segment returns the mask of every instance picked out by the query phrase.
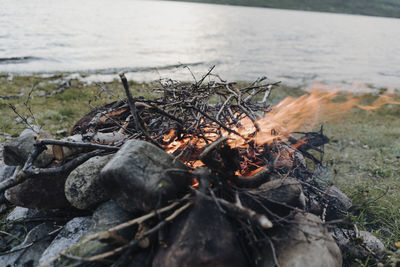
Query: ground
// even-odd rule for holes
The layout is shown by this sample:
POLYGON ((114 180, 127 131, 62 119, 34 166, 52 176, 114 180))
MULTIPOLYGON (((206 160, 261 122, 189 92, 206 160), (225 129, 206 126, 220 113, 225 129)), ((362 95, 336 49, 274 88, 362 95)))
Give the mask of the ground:
MULTIPOLYGON (((395 244, 400 241, 400 193, 399 189, 400 175, 400 105, 386 105, 378 110, 372 111, 366 111, 355 108, 346 114, 329 122, 324 122, 324 132, 331 139, 331 143, 325 146, 324 161, 331 171, 325 182, 334 184, 347 194, 353 201, 354 209, 351 219, 359 228, 368 230, 381 239, 389 250, 388 255, 394 254, 397 248, 395 244)), ((0 143, 18 134, 25 126, 23 121, 12 109, 10 105, 14 106, 17 112, 23 117, 30 116, 27 106, 29 106, 35 118, 30 117, 29 122, 34 125, 36 120, 43 128, 59 138, 66 134, 62 130, 68 130, 75 122, 92 109, 105 103, 113 101, 123 96, 123 87, 119 80, 104 84, 86 84, 74 79, 70 80, 70 85, 61 92, 57 92, 61 85, 69 79, 67 74, 59 74, 46 77, 38 75, 23 76, 0 74, 0 143), (29 102, 25 104, 32 87, 34 87, 29 102)), ((276 104, 286 96, 298 96, 307 93, 300 88, 281 86, 273 91, 271 101, 276 104)), ((148 97, 155 93, 148 89, 157 87, 157 82, 151 83, 142 83, 130 82, 134 95, 148 97)), ((363 103, 368 104, 378 97, 379 92, 384 94, 384 90, 378 90, 376 94, 361 95, 363 103)), ((397 101, 400 101, 400 95, 396 95, 397 101)))

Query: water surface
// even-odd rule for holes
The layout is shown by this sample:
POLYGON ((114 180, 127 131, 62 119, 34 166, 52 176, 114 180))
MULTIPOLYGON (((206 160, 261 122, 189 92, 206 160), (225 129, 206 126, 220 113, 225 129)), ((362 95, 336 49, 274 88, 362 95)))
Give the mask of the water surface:
POLYGON ((215 72, 230 80, 252 80, 264 75, 275 81, 280 80, 290 83, 301 83, 305 81, 316 80, 335 85, 361 82, 379 86, 400 87, 400 19, 271 9, 161 1, 108 0, 0 0, 0 72, 23 73, 42 72, 79 71, 112 76, 124 69, 139 80, 150 80, 171 76, 178 79, 191 79, 187 69, 175 67, 180 64, 188 64, 197 77, 212 65, 216 65, 215 72))

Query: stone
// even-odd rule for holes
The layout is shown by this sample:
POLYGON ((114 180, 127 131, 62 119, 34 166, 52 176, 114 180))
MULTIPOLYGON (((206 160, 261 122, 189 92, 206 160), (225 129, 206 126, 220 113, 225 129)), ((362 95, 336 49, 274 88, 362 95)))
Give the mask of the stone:
POLYGON ((17 206, 12 210, 6 218, 7 221, 14 221, 21 220, 25 218, 36 215, 38 212, 39 211, 29 209, 27 208, 17 206))
MULTIPOLYGON (((317 216, 309 213, 297 213, 294 218, 292 223, 279 229, 277 234, 273 237, 276 254, 279 265, 283 267, 296 267, 300 266, 317 267, 338 267, 342 266, 342 257, 341 252, 335 241, 332 237, 328 230, 317 216)), ((269 246, 265 255, 264 261, 259 266, 265 267, 270 266, 274 266, 274 263, 269 246)))
POLYGON ((63 208, 68 209, 72 208, 65 195, 64 190, 65 181, 67 177, 68 173, 57 176, 54 175, 37 177, 33 179, 28 179, 22 183, 15 186, 5 191, 5 195, 6 199, 15 205, 35 209, 52 209, 63 208))
POLYGON ((328 220, 332 220, 342 218, 346 215, 347 215, 347 211, 352 207, 352 202, 341 190, 334 186, 330 186, 325 192, 328 198, 329 203, 326 217, 328 220))
MULTIPOLYGON (((44 264, 52 258, 56 256, 60 253, 64 252, 78 243, 81 237, 88 232, 93 223, 92 217, 76 217, 68 222, 42 254, 39 260, 40 265, 44 264)), ((49 266, 55 266, 55 263, 48 265, 49 266)))
POLYGON ((103 231, 110 228, 127 221, 133 218, 132 214, 127 212, 123 209, 114 201, 110 200, 98 206, 96 210, 93 213, 93 220, 94 222, 89 231, 92 233, 103 231))
POLYGON ((111 198, 115 200, 122 207, 128 211, 134 212, 138 210, 148 211, 153 209, 162 201, 179 198, 187 189, 191 182, 191 177, 180 175, 168 175, 164 170, 172 168, 185 170, 186 168, 184 164, 151 143, 139 140, 128 140, 101 171, 101 179, 104 187, 111 198))
MULTIPOLYGON (((305 208, 305 196, 304 196, 301 184, 295 179, 291 178, 279 178, 262 184, 259 188, 250 190, 248 193, 252 195, 265 206, 269 209, 274 211, 274 213, 284 216, 292 210, 286 206, 305 208)), ((246 206, 260 213, 265 213, 265 209, 256 201, 252 198, 246 194, 240 197, 246 206)))
POLYGON ((3 214, 7 212, 6 211, 8 210, 8 208, 7 204, 3 204, 5 203, 1 204, 0 205, 0 216, 2 217, 3 214))
POLYGON ((335 228, 333 231, 333 235, 336 241, 342 252, 344 261, 346 263, 350 263, 354 262, 354 259, 359 259, 364 262, 370 255, 371 250, 378 258, 382 256, 385 249, 384 245, 381 240, 380 240, 370 233, 366 231, 358 231, 358 236, 354 230, 335 228))
MULTIPOLYGON (((34 150, 35 140, 39 138, 49 138, 52 136, 46 132, 42 131, 38 129, 34 129, 35 131, 29 129, 25 129, 20 135, 20 136, 12 140, 4 145, 3 155, 5 164, 12 166, 22 166, 26 161, 34 150)), ((51 147, 52 146, 47 146, 47 150, 43 151, 35 161, 34 165, 38 167, 45 167, 51 163, 54 159, 53 153, 51 147)))
POLYGON ((33 218, 68 218, 77 216, 81 216, 83 212, 79 211, 68 211, 60 209, 51 209, 45 210, 31 209, 17 206, 10 212, 6 218, 7 221, 12 222, 24 220, 29 220, 33 218))
POLYGON ((275 202, 281 202, 293 206, 303 208, 305 207, 305 202, 304 204, 305 199, 302 188, 301 184, 295 179, 289 178, 282 178, 284 179, 273 180, 269 182, 265 183, 255 190, 253 191, 259 194, 266 199, 275 202))
POLYGON ((367 247, 375 253, 376 255, 381 256, 382 256, 385 249, 385 247, 382 241, 373 235, 369 232, 365 231, 360 231, 359 234, 365 245, 367 247))
POLYGON ((13 175, 16 168, 16 166, 9 166, 5 164, 6 163, 0 161, 0 182, 1 182, 9 178, 13 175))
POLYGON ((6 249, 10 249, 20 243, 20 240, 23 240, 28 232, 42 222, 47 221, 56 223, 59 225, 64 223, 69 218, 76 216, 81 216, 82 212, 74 212, 63 210, 42 210, 30 209, 22 207, 15 207, 8 215, 3 221, 2 230, 10 234, 11 235, 5 235, 0 238, 0 246, 2 250, 6 249))
MULTIPOLYGON (((111 228, 127 221, 133 218, 131 214, 122 209, 118 204, 111 200, 101 204, 94 212, 92 218, 92 224, 87 232, 79 241, 74 248, 69 250, 69 254, 84 257, 88 257, 112 250, 121 245, 113 240, 110 243, 110 240, 93 240, 85 242, 88 236, 92 235, 111 228)), ((135 232, 133 228, 128 228, 117 232, 117 233, 122 239, 131 240, 134 236, 135 232)), ((62 263, 58 266, 65 266, 76 262, 63 259, 62 263)))
POLYGON ((71 172, 67 179, 65 183, 65 194, 67 199, 71 204, 73 206, 79 209, 88 209, 93 207, 109 199, 108 195, 103 187, 100 182, 100 172, 102 168, 106 165, 113 155, 93 157, 79 166, 71 172))
MULTIPOLYGON (((6 165, 0 158, 0 183, 8 179, 13 175, 16 170, 17 167, 15 166, 10 166, 6 165)), ((6 213, 10 205, 9 204, 5 199, 4 192, 1 192, 0 195, 0 216, 4 213, 6 213)))
POLYGON ((4 224, 1 230, 8 233, 10 235, 3 235, 0 239, 0 246, 1 250, 9 250, 13 247, 19 245, 20 241, 25 239, 26 234, 33 228, 40 223, 33 222, 23 223, 18 223, 20 222, 36 216, 38 213, 38 211, 25 208, 21 207, 15 207, 7 216, 4 220, 4 224))
POLYGON ((55 225, 47 223, 43 223, 33 228, 26 236, 23 242, 17 246, 13 247, 7 254, 0 256, 0 266, 38 266, 40 256, 50 243, 51 241, 51 235, 48 235, 55 230, 55 225))
POLYGON ((177 266, 188 267, 234 267, 249 266, 245 256, 237 239, 236 230, 228 220, 220 211, 213 201, 203 200, 199 200, 189 212, 181 215, 174 222, 170 229, 169 235, 165 241, 169 245, 165 247, 160 246, 154 257, 152 266, 155 267, 161 266, 166 267, 173 267, 177 266))

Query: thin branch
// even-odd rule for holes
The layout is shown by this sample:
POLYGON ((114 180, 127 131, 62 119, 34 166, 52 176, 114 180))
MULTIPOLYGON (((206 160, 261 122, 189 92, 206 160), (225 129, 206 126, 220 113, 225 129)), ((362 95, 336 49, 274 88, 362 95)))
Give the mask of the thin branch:
POLYGON ((213 199, 213 198, 206 195, 197 190, 193 189, 199 197, 204 198, 210 201, 218 201, 220 205, 227 209, 229 213, 226 214, 231 215, 244 217, 255 223, 265 229, 272 228, 273 226, 272 222, 264 215, 261 215, 252 210, 248 208, 239 206, 229 202, 224 199, 218 198, 213 199))
MULTIPOLYGON (((83 242, 85 243, 91 240, 98 239, 107 239, 111 236, 116 232, 120 230, 124 229, 133 225, 142 223, 147 220, 157 215, 168 211, 174 208, 179 205, 179 202, 175 202, 165 207, 158 209, 140 217, 126 222, 111 228, 99 233, 89 236, 82 241, 83 242)), ((181 200, 185 200, 189 198, 190 194, 186 194, 181 200)))
POLYGON ((134 98, 133 98, 129 88, 128 82, 126 78, 124 73, 119 73, 120 77, 124 87, 131 113, 134 119, 134 124, 135 122, 136 129, 140 130, 145 136, 147 140, 148 140, 155 145, 160 148, 163 149, 163 147, 149 135, 149 133, 143 128, 139 114, 137 112, 134 98))
POLYGON ((0 192, 3 192, 8 189, 23 182, 28 179, 48 175, 54 175, 62 173, 67 173, 71 171, 84 162, 93 157, 99 155, 104 154, 104 150, 100 149, 101 150, 95 150, 82 155, 68 162, 61 166, 52 168, 38 168, 34 167, 32 163, 41 152, 39 153, 40 149, 37 149, 26 162, 22 170, 15 172, 13 176, 6 180, 0 183, 0 192))
POLYGON ((65 146, 70 147, 75 147, 93 149, 100 149, 106 151, 117 151, 121 148, 115 146, 96 144, 92 143, 78 142, 62 141, 58 140, 44 139, 38 140, 38 144, 49 145, 65 146))
MULTIPOLYGON (((93 256, 89 257, 80 257, 72 255, 67 254, 64 252, 59 253, 58 255, 50 259, 45 263, 37 267, 43 267, 47 266, 51 264, 57 260, 62 256, 70 259, 79 261, 84 262, 93 262, 101 260, 118 254, 127 249, 137 245, 140 241, 155 233, 159 230, 166 224, 174 219, 185 210, 191 206, 193 203, 192 201, 187 203, 181 207, 177 209, 169 216, 152 228, 146 232, 138 239, 134 239, 129 243, 114 249, 110 251, 93 256)), ((84 243, 93 239, 84 239, 80 244, 84 243)), ((156 215, 155 213, 152 217, 156 215)))

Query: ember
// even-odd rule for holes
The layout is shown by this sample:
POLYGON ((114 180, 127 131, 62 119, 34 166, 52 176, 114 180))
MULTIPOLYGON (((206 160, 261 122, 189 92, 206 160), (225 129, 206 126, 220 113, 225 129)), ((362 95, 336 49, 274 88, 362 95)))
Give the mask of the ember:
MULTIPOLYGON (((268 99, 272 91, 280 83, 267 83, 264 77, 245 88, 238 88, 236 84, 223 81, 218 77, 213 81, 212 69, 195 84, 180 83, 170 80, 161 81, 161 87, 153 89, 161 95, 155 99, 133 98, 124 74, 120 75, 127 98, 107 105, 88 114, 73 126, 70 137, 63 140, 44 139, 40 133, 31 133, 37 140, 29 139, 33 152, 11 178, 0 183, 0 191, 7 190, 8 200, 24 206, 23 196, 29 190, 36 190, 27 184, 33 179, 48 179, 55 176, 63 186, 59 190, 67 196, 60 201, 45 199, 32 208, 69 208, 90 209, 111 198, 126 212, 140 216, 132 220, 89 234, 79 243, 52 258, 39 262, 44 266, 58 262, 65 264, 76 261, 93 262, 109 258, 115 262, 113 266, 125 266, 131 263, 146 266, 291 266, 295 263, 306 266, 318 266, 314 259, 316 254, 324 256, 326 266, 342 266, 341 253, 326 225, 338 229, 347 227, 343 219, 351 205, 338 189, 318 183, 317 171, 324 169, 319 156, 323 154, 323 145, 329 142, 321 127, 319 131, 313 131, 320 122, 339 116, 355 107, 368 110, 378 108, 385 104, 400 104, 387 95, 382 96, 370 106, 362 106, 355 97, 340 102, 335 92, 323 93, 315 91, 297 98, 287 98, 274 107, 269 104, 268 99), (84 255, 74 254, 90 242, 105 241, 107 250, 96 250, 84 255), (80 173, 88 172, 84 166, 90 162, 90 175, 94 175, 93 182, 75 182, 80 173), (38 165, 38 158, 45 150, 50 163, 45 166, 38 165), (92 162, 89 158, 103 156, 92 162), (83 193, 82 184, 89 188, 83 193), (120 230, 128 230, 126 235, 120 230)), ((14 166, 15 146, 8 144, 4 149, 6 163, 14 166)))

